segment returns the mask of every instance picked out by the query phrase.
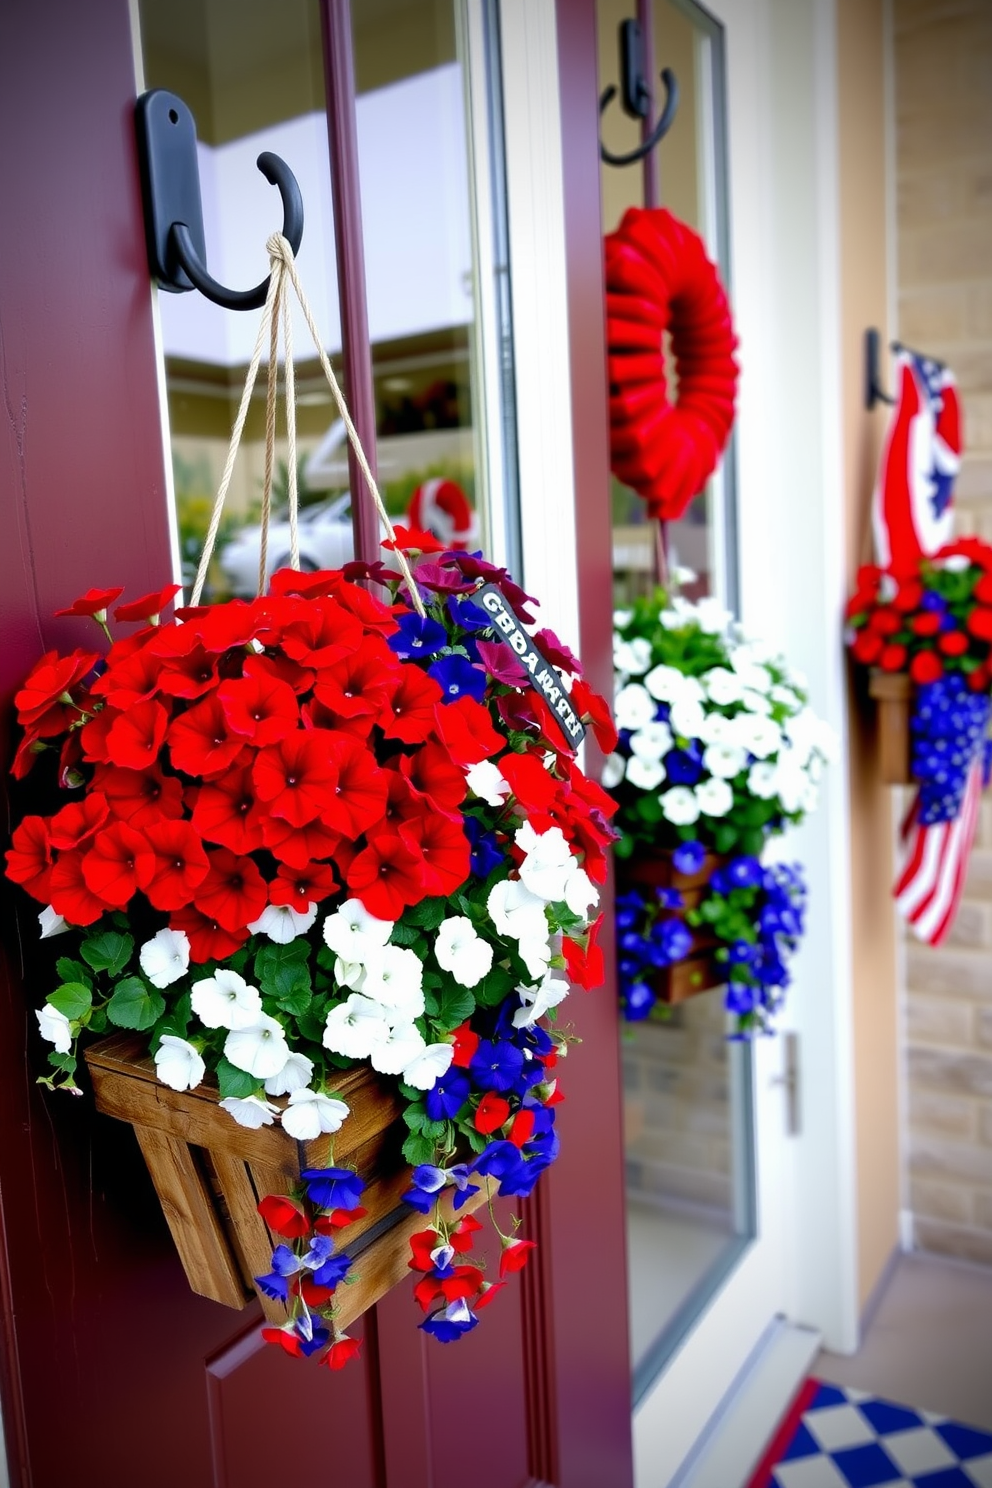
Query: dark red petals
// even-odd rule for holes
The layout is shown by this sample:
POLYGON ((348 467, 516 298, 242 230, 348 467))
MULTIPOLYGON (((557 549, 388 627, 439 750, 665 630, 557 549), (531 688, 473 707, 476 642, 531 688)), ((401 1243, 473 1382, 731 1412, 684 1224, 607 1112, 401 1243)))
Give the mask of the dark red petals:
POLYGON ((154 907, 166 911, 179 909, 191 902, 208 873, 209 860, 194 826, 183 820, 163 819, 146 825, 145 834, 155 856, 155 865, 152 877, 144 887, 147 898, 154 907))
POLYGON ((266 883, 253 860, 246 856, 239 856, 227 849, 220 848, 209 853, 209 869, 196 894, 197 907, 203 914, 229 933, 239 934, 245 931, 248 925, 258 919, 269 902, 266 883))
POLYGON ((106 735, 106 755, 111 763, 121 768, 143 770, 156 763, 165 740, 169 719, 165 708, 158 702, 150 700, 129 705, 128 710, 115 718, 106 735))
POLYGON ((146 837, 122 822, 116 821, 97 833, 82 860, 82 875, 88 889, 106 905, 119 908, 128 903, 136 891, 145 888, 151 881, 155 872, 155 855, 146 837))

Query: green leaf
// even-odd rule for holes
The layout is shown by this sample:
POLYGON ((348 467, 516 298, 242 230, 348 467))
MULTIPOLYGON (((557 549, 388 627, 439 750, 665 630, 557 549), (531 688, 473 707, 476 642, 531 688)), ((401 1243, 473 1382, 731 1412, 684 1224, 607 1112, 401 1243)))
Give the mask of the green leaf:
POLYGON ((649 824, 655 824, 661 821, 665 815, 658 796, 651 794, 646 794, 639 797, 634 808, 641 820, 649 824))
POLYGON ((471 990, 462 987, 452 981, 442 988, 438 995, 438 1012, 432 1016, 439 1032, 447 1032, 453 1029, 470 1017, 475 1010, 476 1000, 471 990))
POLYGON ((633 837, 629 834, 622 831, 620 836, 616 841, 613 846, 615 856, 620 859, 627 859, 631 857, 634 851, 635 843, 633 837))
POLYGON ((134 950, 133 936, 115 931, 105 931, 100 934, 88 937, 80 946, 80 955, 94 971, 107 971, 112 978, 119 976, 126 966, 134 950))
POLYGON ((390 936, 390 942, 395 945, 403 947, 412 947, 421 937, 420 930, 415 926, 398 922, 394 926, 390 936))
POLYGON ((435 1154, 435 1142, 417 1132, 411 1132, 403 1143, 402 1154, 411 1167, 432 1162, 435 1154))
POLYGON ((64 1054, 53 1051, 48 1054, 48 1063, 54 1067, 69 1074, 74 1074, 77 1067, 77 1061, 76 1056, 70 1053, 64 1054))
POLYGON ((92 1010, 86 1024, 86 1026, 90 1033, 102 1033, 106 1031, 108 1021, 105 1007, 92 1010))
POLYGON ((293 987, 283 996, 276 998, 276 1004, 279 1009, 294 1018, 299 1018, 305 1014, 310 1006, 312 999, 312 994, 309 987, 301 983, 293 987))
POLYGON ((472 989, 476 1004, 480 1006, 492 1007, 497 1006, 508 996, 514 986, 514 978, 503 968, 495 965, 488 974, 472 989))
POLYGON ((730 852, 736 844, 738 835, 736 827, 730 823, 722 823, 714 829, 714 845, 717 853, 724 854, 730 852))
POLYGON ((92 983, 89 970, 85 965, 68 957, 60 957, 56 964, 57 973, 63 982, 81 982, 84 986, 91 987, 92 983))
POLYGON ((47 998, 47 1002, 71 1021, 79 1020, 88 1012, 92 1004, 92 992, 90 987, 79 982, 65 982, 47 998))
MULTIPOLYGON (((436 929, 443 921, 447 912, 447 901, 443 898, 428 898, 405 910, 403 918, 407 925, 415 926, 428 931, 436 929)), ((399 944, 403 943, 396 939, 396 926, 390 939, 399 944)))
POLYGON ((156 1037, 160 1040, 163 1035, 168 1034, 182 1038, 187 1037, 188 1027, 192 1015, 190 993, 184 993, 169 1009, 165 1017, 161 1019, 156 1030, 156 1037))
POLYGON ((469 1127, 462 1125, 460 1129, 462 1135, 467 1141, 472 1150, 477 1153, 484 1151, 489 1142, 489 1138, 485 1135, 476 1131, 473 1127, 469 1127))
POLYGON ((138 977, 132 976, 118 982, 107 1006, 108 1018, 118 1027, 143 1031, 152 1027, 165 1011, 165 1000, 159 991, 151 987, 138 977))
POLYGON ((253 1095, 259 1083, 255 1077, 231 1064, 225 1057, 221 1056, 216 1067, 221 1099, 230 1097, 243 1098, 253 1095))
POLYGON ((255 957, 255 975, 262 993, 275 998, 279 1002, 285 998, 294 998, 304 994, 308 1002, 312 989, 312 981, 308 962, 309 944, 304 940, 296 940, 286 945, 270 944, 263 947, 255 957))
POLYGON ((422 1130, 425 1124, 429 1119, 423 1106, 416 1104, 412 1104, 403 1111, 403 1121, 411 1131, 418 1132, 422 1130))
POLYGON ((741 833, 741 846, 743 853, 755 857, 759 857, 764 845, 765 835, 760 829, 751 829, 741 833))

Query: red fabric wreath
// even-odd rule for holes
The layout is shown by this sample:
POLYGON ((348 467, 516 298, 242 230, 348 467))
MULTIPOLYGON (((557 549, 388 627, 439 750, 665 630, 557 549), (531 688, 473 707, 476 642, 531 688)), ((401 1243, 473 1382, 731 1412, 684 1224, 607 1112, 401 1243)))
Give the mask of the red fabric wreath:
POLYGON ((651 517, 678 519, 714 470, 733 423, 738 367, 733 354, 737 346, 727 296, 700 237, 667 210, 628 209, 618 230, 605 238, 612 471, 646 500, 651 517), (678 387, 675 402, 669 400, 662 336, 666 330, 671 336, 678 387))

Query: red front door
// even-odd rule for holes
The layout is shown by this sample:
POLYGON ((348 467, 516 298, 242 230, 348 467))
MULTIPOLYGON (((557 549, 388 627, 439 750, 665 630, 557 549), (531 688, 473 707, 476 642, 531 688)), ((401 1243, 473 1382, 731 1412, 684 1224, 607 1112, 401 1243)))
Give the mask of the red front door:
MULTIPOLYGON (((500 1299, 476 1334, 446 1348, 423 1336, 408 1287, 399 1288, 365 1318, 363 1361, 332 1377, 259 1345, 257 1309, 237 1313, 190 1294, 130 1128, 96 1115, 90 1100, 48 1095, 33 1084, 44 1057, 31 1010, 42 1000, 51 968, 29 907, 4 890, 0 938, 0 1376, 7 1451, 13 1488, 48 1488, 71 1480, 86 1488, 254 1488, 286 1481, 366 1488, 517 1488, 544 1483, 570 1488, 622 1488, 630 1482, 630 1419, 616 1029, 612 993, 577 994, 573 1020, 583 1043, 569 1062, 562 1158, 527 1209, 527 1232, 540 1242, 539 1263, 500 1299)), ((78 645, 74 623, 50 618, 89 585, 125 584, 134 595, 168 583, 171 569, 158 372, 133 135, 134 69, 128 0, 35 0, 6 8, 0 79, 4 149, 0 261, 0 375, 3 433, 0 461, 0 724, 4 760, 10 757, 10 700, 27 668, 46 648, 78 645)), ((609 549, 601 333, 598 212, 582 208, 597 192, 594 32, 591 4, 559 5, 571 290, 584 369, 572 392, 585 447, 579 452, 582 563, 591 575, 609 549)), ((608 581, 590 584, 583 639, 602 686, 609 633, 608 581)))

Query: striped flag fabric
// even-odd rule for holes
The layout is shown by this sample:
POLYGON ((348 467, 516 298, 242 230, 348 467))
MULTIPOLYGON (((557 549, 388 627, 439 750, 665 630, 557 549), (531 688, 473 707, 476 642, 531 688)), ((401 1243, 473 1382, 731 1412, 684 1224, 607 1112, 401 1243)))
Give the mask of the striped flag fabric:
POLYGON ((953 820, 924 825, 919 820, 919 791, 915 795, 900 829, 903 864, 893 892, 899 910, 918 938, 933 946, 941 944, 952 926, 963 891, 969 857, 976 833, 983 785, 983 766, 980 753, 971 765, 959 813, 953 820))

